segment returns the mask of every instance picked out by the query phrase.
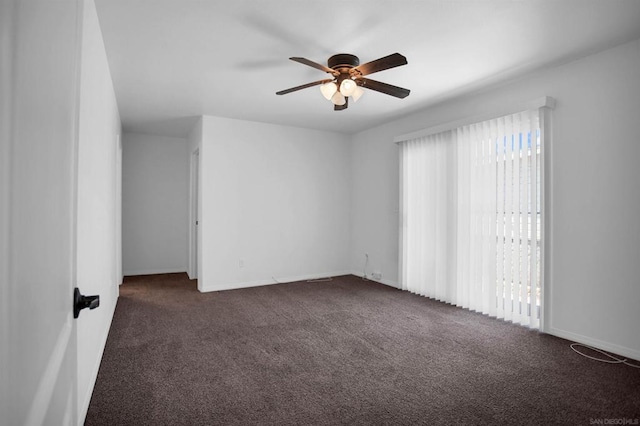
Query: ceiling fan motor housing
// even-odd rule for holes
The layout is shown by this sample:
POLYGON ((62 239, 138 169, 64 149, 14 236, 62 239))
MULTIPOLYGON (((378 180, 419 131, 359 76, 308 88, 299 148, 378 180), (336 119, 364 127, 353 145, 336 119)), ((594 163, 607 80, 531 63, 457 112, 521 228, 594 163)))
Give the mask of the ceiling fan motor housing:
POLYGON ((357 56, 350 54, 346 54, 338 54, 331 56, 328 60, 328 67, 333 69, 338 70, 342 68, 348 68, 348 69, 356 67, 360 65, 359 59, 357 56))

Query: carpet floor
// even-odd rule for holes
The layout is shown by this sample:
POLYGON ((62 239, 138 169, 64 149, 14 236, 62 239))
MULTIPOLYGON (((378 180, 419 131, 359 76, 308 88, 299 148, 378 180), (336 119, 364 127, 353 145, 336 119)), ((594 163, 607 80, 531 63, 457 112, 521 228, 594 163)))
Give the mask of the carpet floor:
POLYGON ((578 355, 569 348, 571 342, 352 276, 335 277, 331 282, 300 282, 201 294, 185 274, 165 274, 124 279, 85 425, 288 425, 537 424, 619 424, 620 419, 636 425, 640 416, 640 370, 623 365, 601 364, 578 355))

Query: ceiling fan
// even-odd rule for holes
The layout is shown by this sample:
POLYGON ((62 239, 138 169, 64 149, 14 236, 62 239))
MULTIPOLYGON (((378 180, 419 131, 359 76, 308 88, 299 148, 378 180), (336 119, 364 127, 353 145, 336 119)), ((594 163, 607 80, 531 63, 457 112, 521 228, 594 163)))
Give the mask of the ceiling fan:
POLYGON ((366 78, 363 76, 407 64, 406 57, 398 53, 394 53, 385 57, 360 65, 359 58, 351 54, 337 54, 330 57, 327 62, 328 67, 301 57, 293 57, 289 59, 331 74, 331 78, 316 81, 277 92, 276 95, 283 95, 313 86, 321 85, 320 89, 324 97, 332 102, 336 111, 347 109, 350 96, 355 103, 364 93, 362 87, 399 98, 404 98, 409 95, 410 90, 366 78))

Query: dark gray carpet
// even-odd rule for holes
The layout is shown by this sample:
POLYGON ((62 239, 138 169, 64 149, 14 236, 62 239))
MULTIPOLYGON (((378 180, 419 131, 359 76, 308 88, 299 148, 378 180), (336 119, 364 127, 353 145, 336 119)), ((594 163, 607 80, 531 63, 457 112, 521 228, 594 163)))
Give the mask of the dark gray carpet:
POLYGON ((640 370, 625 366, 603 364, 578 356, 569 347, 569 342, 352 276, 334 278, 333 282, 293 283, 204 294, 197 292, 195 281, 189 281, 184 273, 126 278, 123 285, 85 424, 90 425, 295 425, 526 424, 589 424, 607 419, 640 419, 640 370))

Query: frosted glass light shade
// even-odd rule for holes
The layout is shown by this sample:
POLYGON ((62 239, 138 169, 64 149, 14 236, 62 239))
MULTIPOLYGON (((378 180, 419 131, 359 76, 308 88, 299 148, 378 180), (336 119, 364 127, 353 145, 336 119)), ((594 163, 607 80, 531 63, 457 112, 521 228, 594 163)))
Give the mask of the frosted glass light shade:
POLYGON ((354 102, 357 102, 364 93, 364 91, 360 86, 356 86, 356 87, 351 96, 354 102))
POLYGON ((333 95, 336 93, 337 89, 337 85, 333 82, 329 82, 320 86, 320 89, 322 94, 327 100, 331 100, 333 95))
POLYGON ((337 90, 331 98, 332 103, 339 106, 344 105, 346 102, 346 100, 344 96, 341 92, 338 91, 337 90))
POLYGON ((355 90, 357 86, 355 82, 348 78, 343 80, 340 86, 340 92, 346 97, 352 96, 352 95, 355 90))

